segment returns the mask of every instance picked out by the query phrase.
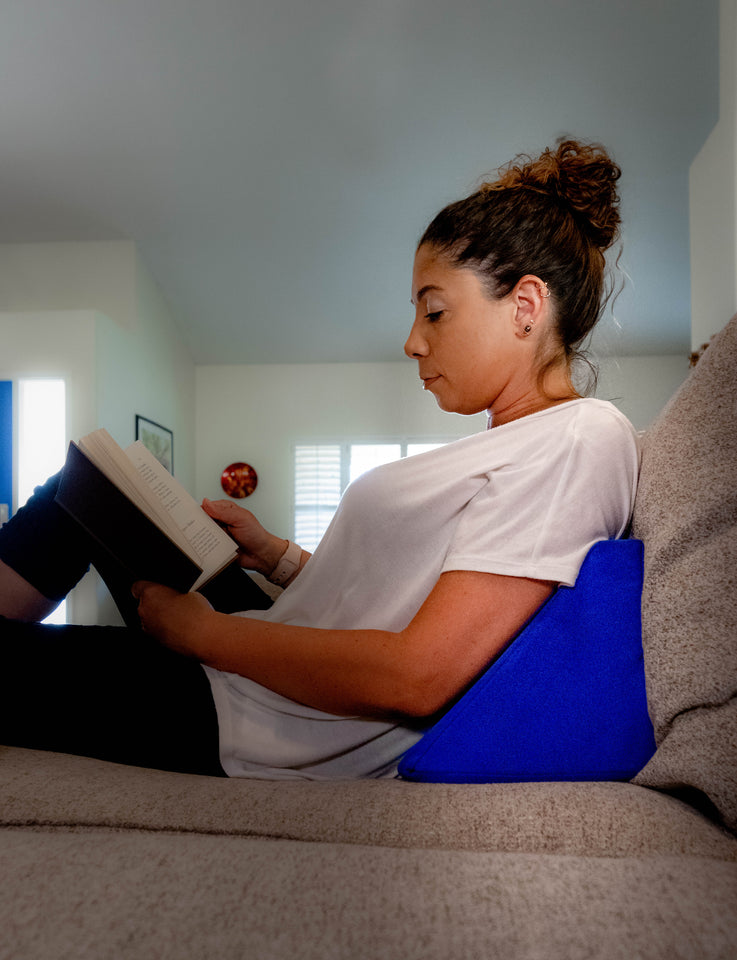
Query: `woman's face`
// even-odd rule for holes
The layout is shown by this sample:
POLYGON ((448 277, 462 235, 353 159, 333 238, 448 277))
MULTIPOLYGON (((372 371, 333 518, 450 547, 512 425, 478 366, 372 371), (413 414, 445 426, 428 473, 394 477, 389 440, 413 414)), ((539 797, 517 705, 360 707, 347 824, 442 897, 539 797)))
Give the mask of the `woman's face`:
POLYGON ((433 394, 442 410, 472 415, 491 407, 496 412, 511 409, 532 386, 534 380, 530 371, 530 351, 524 337, 520 337, 517 305, 513 294, 500 300, 490 299, 478 277, 471 269, 456 266, 431 247, 422 246, 415 257, 412 285, 412 301, 415 308, 415 320, 404 348, 406 355, 418 361, 419 373, 425 388, 433 394))

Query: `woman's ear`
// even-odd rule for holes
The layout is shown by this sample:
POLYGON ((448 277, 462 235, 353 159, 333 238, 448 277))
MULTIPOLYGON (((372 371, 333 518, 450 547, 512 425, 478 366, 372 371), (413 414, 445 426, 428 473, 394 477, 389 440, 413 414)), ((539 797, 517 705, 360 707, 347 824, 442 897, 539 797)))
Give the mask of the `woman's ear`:
POLYGON ((526 338, 531 337, 544 325, 549 313, 548 303, 550 294, 547 284, 535 275, 525 275, 517 283, 512 291, 512 295, 516 310, 515 321, 516 335, 526 338))

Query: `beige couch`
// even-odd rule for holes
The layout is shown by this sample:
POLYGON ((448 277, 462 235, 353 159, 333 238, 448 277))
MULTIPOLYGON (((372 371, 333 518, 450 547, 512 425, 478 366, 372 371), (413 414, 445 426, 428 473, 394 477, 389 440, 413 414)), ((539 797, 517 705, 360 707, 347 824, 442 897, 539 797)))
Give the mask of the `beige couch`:
POLYGON ((737 957, 737 527, 737 318, 714 341, 682 389, 647 434, 633 533, 645 541, 644 639, 649 704, 660 747, 634 783, 548 783, 469 786, 416 784, 400 781, 287 784, 213 779, 152 771, 55 754, 0 747, 0 958, 272 958, 356 959, 492 958, 538 960, 737 957))

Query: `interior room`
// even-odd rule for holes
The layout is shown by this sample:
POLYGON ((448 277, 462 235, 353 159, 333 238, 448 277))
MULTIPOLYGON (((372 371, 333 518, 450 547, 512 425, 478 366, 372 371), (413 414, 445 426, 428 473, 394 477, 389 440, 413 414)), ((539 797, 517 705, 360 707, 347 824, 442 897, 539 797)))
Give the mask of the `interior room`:
MULTIPOLYGON (((613 295, 585 349, 599 376, 591 390, 630 418, 620 532, 594 536, 571 582, 537 572, 506 576, 472 564, 449 569, 464 589, 413 606, 415 648, 430 666, 411 690, 444 681, 471 648, 484 654, 444 698, 413 712, 398 700, 365 700, 353 711, 309 699, 337 687, 349 698, 379 671, 359 657, 374 643, 404 695, 410 657, 394 665, 411 628, 239 620, 212 612, 196 593, 167 594, 199 614, 170 635, 60 624, 111 625, 122 619, 94 571, 85 576, 46 627, 3 607, 0 685, 0 957, 15 960, 259 957, 307 960, 726 960, 737 956, 737 493, 734 372, 737 367, 737 0, 194 0, 27 0, 0 6, 0 524, 13 517, 33 488, 61 466, 69 443, 104 427, 123 448, 139 438, 195 498, 226 498, 232 478, 248 483, 244 505, 280 537, 316 543, 347 484, 366 467, 479 433, 435 458, 490 441, 485 416, 443 413, 402 351, 413 320, 411 274, 418 241, 431 218, 519 154, 536 155, 566 136, 604 145, 621 167, 622 239, 607 254, 613 295), (369 753, 397 730, 409 740, 365 775, 341 775, 354 750, 329 739, 341 726, 359 732, 369 753), (341 637, 340 668, 355 654, 360 667, 317 682, 327 635, 341 637), (287 756, 273 777, 247 755, 252 744, 287 756), (210 665, 196 652, 213 634, 235 660, 210 665), (305 730, 311 724, 331 745, 329 775, 305 730), (83 746, 52 740, 69 715, 83 746), (128 746, 139 729, 138 753, 111 754, 111 729, 128 746), (195 679, 197 697, 179 695, 173 667, 195 679), (513 607, 518 616, 493 650, 488 639, 513 607), (267 676, 233 668, 256 649, 267 676), (73 660, 62 642, 103 640, 73 660), (163 655, 170 670, 151 683, 148 667, 163 655), (150 761, 154 726, 168 762, 150 761), (269 684, 284 672, 304 697, 269 684), (267 717, 253 738, 245 710, 267 717), (187 636, 189 658, 163 649, 187 636), (191 759, 198 743, 209 751, 206 769, 191 759)), ((570 524, 538 496, 519 497, 495 517, 472 526, 471 547, 514 521, 532 504, 557 536, 580 533, 589 504, 576 470, 552 474, 549 460, 570 464, 555 435, 534 473, 566 498, 570 524)), ((385 580, 373 607, 408 604, 395 564, 354 565, 355 529, 330 582, 330 603, 357 596, 376 570, 385 580)), ((419 548, 384 523, 392 548, 404 548, 403 572, 447 553, 419 548)), ((586 462, 603 502, 617 485, 611 459, 586 462)), ((39 594, 2 561, 3 598, 39 594)), ((570 407, 602 409, 620 426, 624 419, 609 406, 576 399, 570 407)), ((45 566, 66 573, 62 555, 45 566)))

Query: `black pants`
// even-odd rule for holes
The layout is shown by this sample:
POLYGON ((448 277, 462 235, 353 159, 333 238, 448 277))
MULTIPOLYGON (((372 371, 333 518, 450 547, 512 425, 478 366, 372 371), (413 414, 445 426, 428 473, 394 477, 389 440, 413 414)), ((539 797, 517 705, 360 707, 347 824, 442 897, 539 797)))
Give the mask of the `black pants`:
MULTIPOLYGON (((166 649, 135 626, 135 606, 130 595, 130 583, 86 533, 53 502, 58 475, 36 490, 33 497, 0 531, 0 558, 49 599, 62 599, 93 563, 110 588, 129 627, 28 624, 0 617, 0 743, 71 753, 128 764, 209 775, 224 775, 219 762, 218 723, 209 683, 200 664, 166 649)), ((223 612, 267 607, 271 601, 246 574, 231 566, 204 591, 213 605, 223 612)))

